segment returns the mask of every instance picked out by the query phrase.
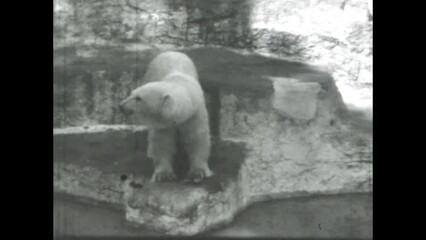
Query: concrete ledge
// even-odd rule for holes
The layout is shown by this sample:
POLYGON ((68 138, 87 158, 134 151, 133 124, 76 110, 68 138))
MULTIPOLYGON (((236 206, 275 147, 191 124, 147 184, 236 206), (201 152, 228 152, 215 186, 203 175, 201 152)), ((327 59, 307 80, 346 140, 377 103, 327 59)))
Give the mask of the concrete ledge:
MULTIPOLYGON (((278 160, 268 163, 252 145, 254 141, 245 143, 236 141, 214 139, 210 165, 215 175, 196 185, 181 183, 186 166, 185 162, 177 168, 180 181, 175 183, 153 184, 149 181, 152 171, 152 162, 146 157, 147 131, 140 128, 117 126, 100 126, 92 129, 78 128, 64 129, 54 134, 54 191, 84 198, 110 203, 126 211, 126 220, 154 230, 173 235, 193 235, 214 228, 232 221, 235 214, 253 202, 271 199, 321 194, 371 191, 371 163, 368 159, 351 161, 347 160, 322 162, 305 165, 298 161, 297 152, 303 150, 303 145, 281 145, 286 149, 296 147, 293 153, 289 150, 288 154, 296 154, 293 158, 296 163, 283 164, 289 168, 284 170, 278 160), (274 186, 264 181, 271 177, 275 179, 274 186), (282 174, 281 178, 276 180, 276 174, 282 174)), ((325 142, 325 147, 330 155, 334 150, 325 142)), ((177 160, 185 159, 184 153, 178 153, 177 160)), ((357 150, 352 148, 352 154, 357 154, 357 150)), ((269 150, 272 156, 277 152, 269 150)))
POLYGON ((92 125, 90 126, 81 126, 62 128, 54 128, 53 131, 54 136, 69 134, 76 134, 95 133, 99 133, 107 131, 121 131, 126 130, 135 132, 138 131, 145 131, 147 127, 135 125, 92 125))
POLYGON ((243 143, 213 139, 212 155, 209 163, 215 175, 203 181, 199 184, 184 184, 182 181, 188 166, 184 153, 178 153, 176 169, 179 181, 175 183, 154 184, 149 181, 153 170, 152 161, 146 157, 146 142, 147 132, 138 128, 115 126, 97 126, 96 131, 80 128, 64 129, 56 132, 54 139, 54 183, 55 191, 89 199, 110 203, 120 208, 126 209, 126 219, 143 225, 149 228, 174 235, 192 235, 211 228, 219 224, 231 221, 236 212, 247 205, 248 195, 245 191, 243 176, 240 169, 243 163, 245 152, 243 143))

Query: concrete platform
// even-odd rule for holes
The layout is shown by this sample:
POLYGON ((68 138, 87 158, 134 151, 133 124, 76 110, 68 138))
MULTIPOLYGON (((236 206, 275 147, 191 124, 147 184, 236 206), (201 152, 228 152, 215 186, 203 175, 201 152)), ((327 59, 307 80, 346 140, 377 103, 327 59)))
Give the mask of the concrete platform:
MULTIPOLYGON (((234 238, 248 238, 252 237, 263 238, 274 238, 297 239, 303 238, 316 239, 320 238, 335 239, 372 239, 372 194, 346 194, 344 195, 318 196, 268 201, 254 204, 235 216, 233 222, 225 226, 196 235, 204 239, 219 237, 234 238)), ((54 202, 54 237, 103 237, 116 238, 137 237, 141 239, 163 238, 168 235, 130 224, 126 219, 124 212, 99 203, 89 203, 77 200, 68 196, 56 195, 54 202)))

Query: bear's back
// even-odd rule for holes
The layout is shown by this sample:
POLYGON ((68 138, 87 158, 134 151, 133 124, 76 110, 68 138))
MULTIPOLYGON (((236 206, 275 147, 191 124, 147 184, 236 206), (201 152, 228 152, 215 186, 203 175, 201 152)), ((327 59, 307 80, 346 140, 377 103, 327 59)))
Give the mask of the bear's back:
POLYGON ((144 77, 144 83, 159 81, 169 74, 173 72, 177 72, 185 74, 193 78, 198 81, 198 76, 197 71, 194 64, 190 58, 186 54, 172 51, 168 51, 160 54, 155 57, 148 66, 147 70, 144 77))

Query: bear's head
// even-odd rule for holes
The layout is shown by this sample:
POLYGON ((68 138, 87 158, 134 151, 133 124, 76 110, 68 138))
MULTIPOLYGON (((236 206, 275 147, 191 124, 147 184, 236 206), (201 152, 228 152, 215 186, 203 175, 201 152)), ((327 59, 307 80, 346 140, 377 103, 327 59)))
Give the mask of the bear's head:
POLYGON ((158 82, 151 82, 140 87, 131 92, 130 96, 120 103, 119 108, 122 113, 127 116, 133 115, 138 124, 144 125, 151 128, 164 128, 176 125, 178 120, 175 116, 179 111, 176 101, 176 97, 174 93, 174 89, 166 83, 158 82))

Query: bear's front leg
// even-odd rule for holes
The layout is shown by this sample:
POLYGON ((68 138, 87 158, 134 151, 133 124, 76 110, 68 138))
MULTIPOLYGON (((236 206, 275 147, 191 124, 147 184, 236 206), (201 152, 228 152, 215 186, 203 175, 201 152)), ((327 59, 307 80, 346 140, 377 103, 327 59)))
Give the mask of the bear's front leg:
POLYGON ((148 150, 147 155, 153 159, 154 170, 153 175, 151 179, 152 182, 161 182, 172 181, 176 179, 176 177, 173 171, 173 159, 176 152, 176 129, 154 129, 149 131, 148 140, 148 150))

